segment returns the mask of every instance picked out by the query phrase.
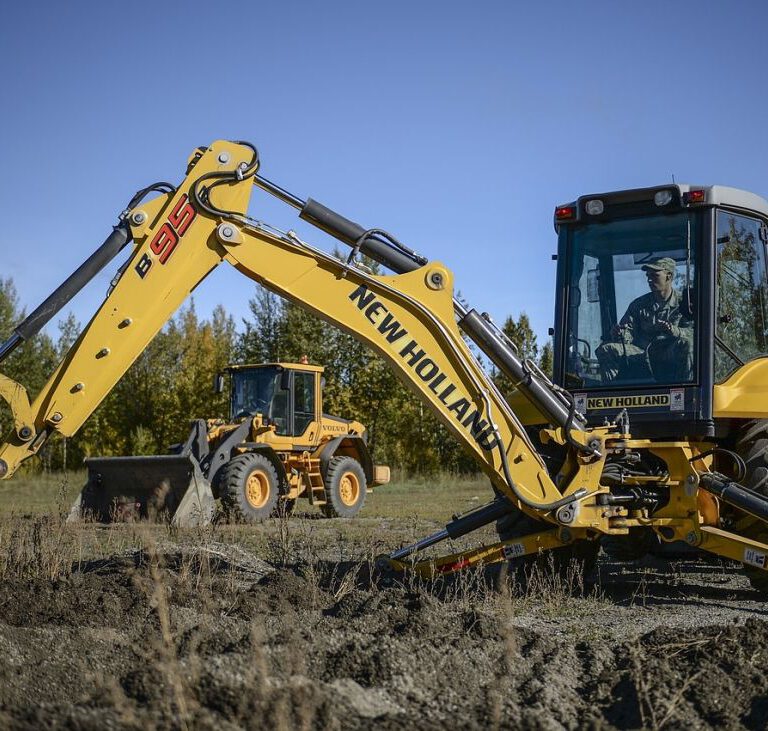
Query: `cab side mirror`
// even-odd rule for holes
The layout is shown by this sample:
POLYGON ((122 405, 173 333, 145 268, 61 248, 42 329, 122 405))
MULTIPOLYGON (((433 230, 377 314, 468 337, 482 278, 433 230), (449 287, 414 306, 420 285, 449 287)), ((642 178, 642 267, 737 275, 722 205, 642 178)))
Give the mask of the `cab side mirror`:
POLYGON ((219 373, 214 376, 213 386, 214 394, 220 394, 224 392, 225 386, 225 378, 223 374, 219 373))

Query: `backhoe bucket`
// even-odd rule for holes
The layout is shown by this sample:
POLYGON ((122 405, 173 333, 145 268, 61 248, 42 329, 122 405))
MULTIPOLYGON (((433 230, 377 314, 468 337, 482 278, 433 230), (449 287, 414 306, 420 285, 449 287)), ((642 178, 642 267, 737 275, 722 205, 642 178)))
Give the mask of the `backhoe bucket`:
POLYGON ((205 525, 211 522, 215 506, 211 486, 202 473, 196 459, 188 453, 176 455, 116 457, 87 459, 88 481, 70 512, 69 521, 75 521, 84 518, 91 518, 99 522, 134 522, 140 520, 169 522, 173 525, 185 527, 205 525))

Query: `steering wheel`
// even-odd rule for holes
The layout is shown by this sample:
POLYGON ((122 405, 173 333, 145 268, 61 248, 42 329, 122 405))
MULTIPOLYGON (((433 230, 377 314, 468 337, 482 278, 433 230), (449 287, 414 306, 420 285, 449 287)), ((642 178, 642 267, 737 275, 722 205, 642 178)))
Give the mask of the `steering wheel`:
POLYGON ((666 367, 667 370, 674 370, 675 364, 666 362, 653 352, 658 348, 671 345, 675 337, 670 334, 662 334, 654 337, 645 348, 645 361, 649 371, 654 380, 658 382, 670 380, 673 374, 660 372, 666 367), (656 362, 656 367, 653 366, 656 362))

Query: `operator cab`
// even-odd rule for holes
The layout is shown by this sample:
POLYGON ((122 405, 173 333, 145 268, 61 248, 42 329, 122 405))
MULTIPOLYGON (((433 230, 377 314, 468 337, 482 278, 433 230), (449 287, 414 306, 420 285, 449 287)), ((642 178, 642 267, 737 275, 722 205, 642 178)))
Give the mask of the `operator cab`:
POLYGON ((231 378, 231 418, 235 420, 261 413, 265 424, 275 426, 276 435, 302 436, 315 421, 319 419, 320 407, 318 395, 323 367, 304 364, 273 364, 232 366, 227 369, 231 378))
POLYGON ((718 414, 713 407, 713 389, 735 375, 745 364, 768 355, 768 291, 766 272, 768 201, 748 192, 720 186, 667 185, 659 187, 585 196, 555 210, 555 226, 559 236, 555 344, 555 380, 575 395, 577 409, 594 425, 614 420, 626 408, 634 433, 650 436, 716 435, 718 414))

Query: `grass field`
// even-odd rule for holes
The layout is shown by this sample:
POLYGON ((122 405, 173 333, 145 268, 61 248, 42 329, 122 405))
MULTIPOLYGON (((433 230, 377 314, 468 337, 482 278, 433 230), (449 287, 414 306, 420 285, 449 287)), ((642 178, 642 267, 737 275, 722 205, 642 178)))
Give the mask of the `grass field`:
POLYGON ((58 513, 69 508, 74 501, 85 480, 85 471, 66 473, 15 474, 11 479, 0 482, 0 515, 34 515, 58 513))
MULTIPOLYGON (((395 475, 390 484, 376 488, 373 493, 368 495, 362 515, 373 518, 380 517, 447 521, 454 513, 467 511, 490 500, 493 496, 487 480, 480 477, 454 476, 445 474, 430 478, 422 477, 416 478, 395 475)), ((83 470, 66 473, 17 474, 12 479, 0 483, 0 514, 23 514, 34 515, 67 511, 74 501, 79 491, 85 483, 86 474, 83 470)), ((315 512, 319 515, 319 510, 311 508, 305 500, 300 500, 296 507, 302 514, 309 515, 315 512)))
MULTIPOLYGON (((396 477, 389 485, 378 487, 369 495, 359 516, 351 521, 325 519, 319 509, 300 498, 290 519, 266 521, 257 525, 232 525, 219 521, 203 530, 175 530, 163 525, 117 525, 107 529, 86 524, 62 525, 86 479, 85 470, 64 474, 19 474, 0 484, 0 550, 11 556, 15 549, 6 542, 18 541, 24 532, 42 525, 53 542, 48 548, 58 556, 48 556, 54 568, 43 573, 51 575, 70 562, 103 558, 117 551, 144 548, 148 539, 189 545, 209 541, 241 545, 272 561, 286 563, 295 550, 306 556, 312 553, 334 556, 337 560, 354 560, 388 552, 442 528, 454 515, 476 508, 494 497, 486 479, 444 475, 432 479, 396 477)), ((493 529, 486 529, 455 545, 477 545, 481 540, 493 540, 493 529)), ((36 546, 42 551, 47 543, 41 540, 36 546)), ((29 539, 20 542, 28 549, 29 539)))

